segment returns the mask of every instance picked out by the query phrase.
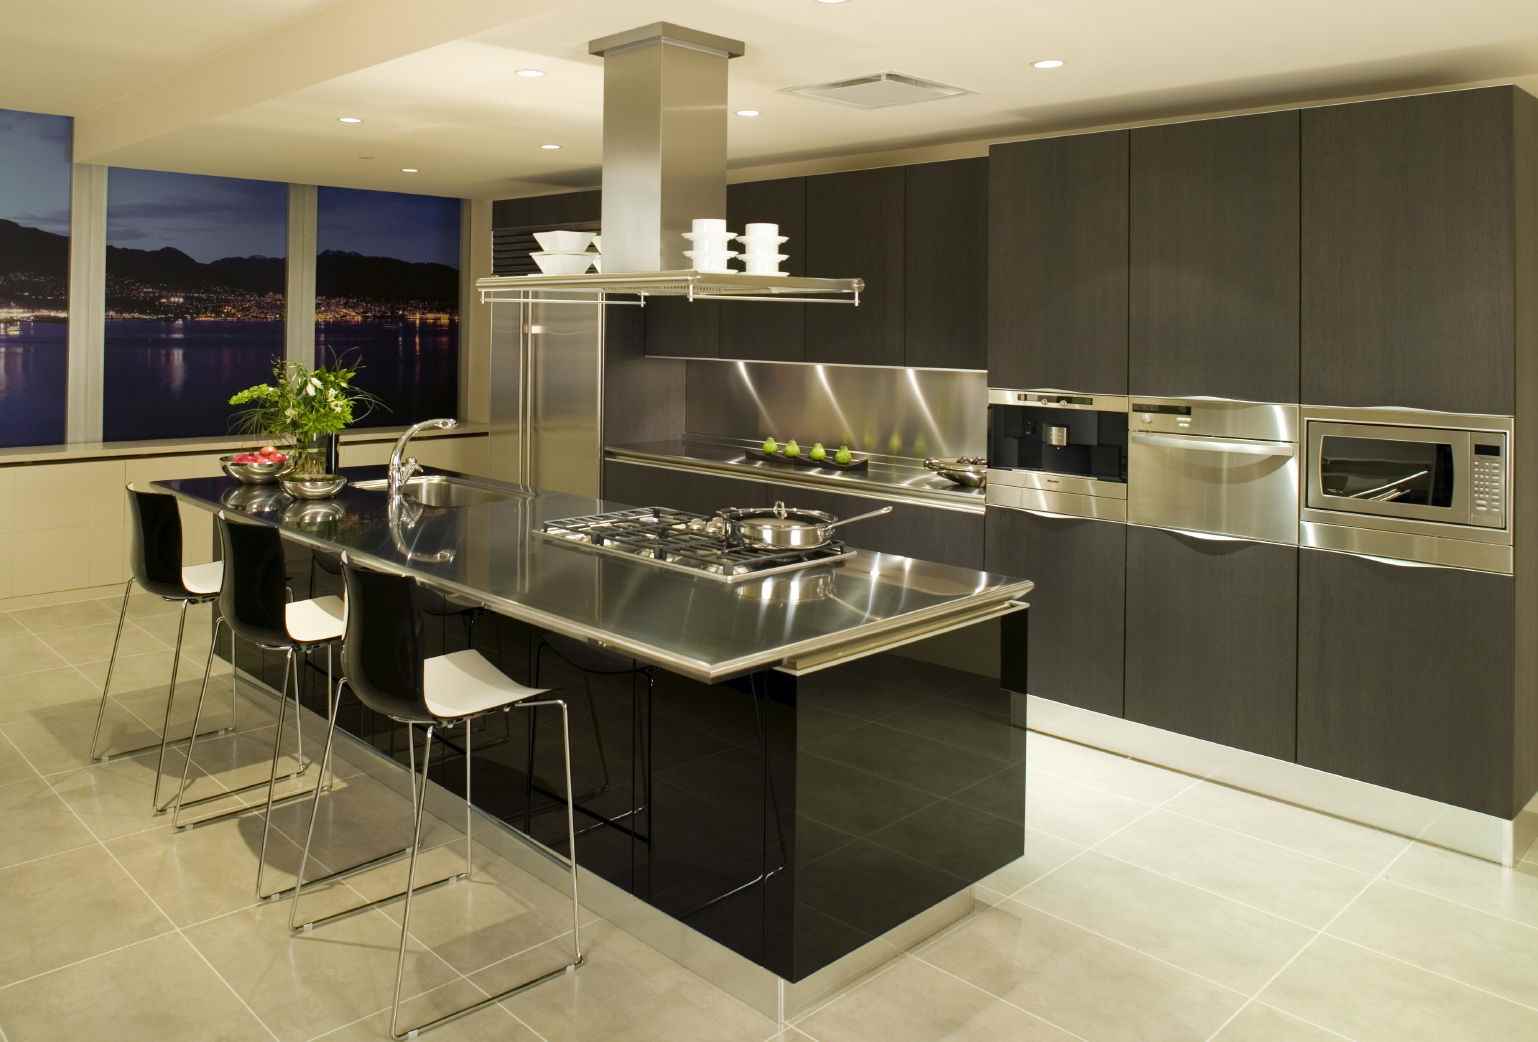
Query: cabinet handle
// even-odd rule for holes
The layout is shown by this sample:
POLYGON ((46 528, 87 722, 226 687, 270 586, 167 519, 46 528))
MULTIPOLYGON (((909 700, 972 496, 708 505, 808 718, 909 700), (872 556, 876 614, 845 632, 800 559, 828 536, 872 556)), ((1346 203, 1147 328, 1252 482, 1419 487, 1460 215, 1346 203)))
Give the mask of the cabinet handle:
POLYGON ((1079 515, 1053 512, 1021 507, 1016 509, 1023 513, 1040 518, 1055 520, 1090 520, 1092 519, 1079 515))
POLYGON ((1200 541, 1228 543, 1253 543, 1257 541, 1251 539, 1229 535, 1191 530, 1171 528, 1157 528, 1157 530, 1200 541))
POLYGON ((1296 445, 1290 442, 1282 443, 1261 440, 1217 438, 1135 431, 1132 439, 1159 446, 1198 451, 1263 456, 1293 456, 1296 452, 1296 445))
POLYGON ((1360 559, 1391 567, 1414 569, 1460 570, 1449 566, 1442 566, 1431 563, 1399 559, 1375 555, 1359 554, 1350 554, 1360 559))

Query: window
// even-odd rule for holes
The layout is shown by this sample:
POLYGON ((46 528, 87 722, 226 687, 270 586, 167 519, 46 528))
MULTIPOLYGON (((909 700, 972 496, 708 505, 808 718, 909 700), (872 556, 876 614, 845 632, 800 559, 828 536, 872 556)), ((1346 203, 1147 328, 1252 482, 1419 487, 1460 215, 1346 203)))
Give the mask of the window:
POLYGON ((68 118, 0 109, 0 230, 0 446, 55 444, 65 442, 68 375, 67 331, 72 121, 68 118))
POLYGON ((360 366, 356 384, 377 396, 386 407, 377 409, 358 426, 392 426, 458 413, 458 371, 460 203, 457 199, 324 187, 318 190, 316 292, 316 363, 339 360, 360 366))
POLYGON ((269 378, 273 359, 283 356, 287 186, 279 183, 113 168, 108 178, 103 434, 108 441, 224 435, 230 431, 230 394, 269 378))

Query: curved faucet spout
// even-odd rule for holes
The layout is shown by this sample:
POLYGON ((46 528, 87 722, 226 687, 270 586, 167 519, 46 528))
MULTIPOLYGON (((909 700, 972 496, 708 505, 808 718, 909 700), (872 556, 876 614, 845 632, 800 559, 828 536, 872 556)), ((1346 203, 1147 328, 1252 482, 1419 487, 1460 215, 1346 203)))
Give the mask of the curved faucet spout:
POLYGON ((400 435, 391 453, 388 471, 388 494, 392 500, 397 499, 403 492, 407 483, 411 477, 420 471, 420 465, 414 457, 406 457, 405 454, 411 440, 419 432, 426 429, 452 429, 458 426, 458 420, 450 418, 436 418, 422 421, 412 425, 400 435))

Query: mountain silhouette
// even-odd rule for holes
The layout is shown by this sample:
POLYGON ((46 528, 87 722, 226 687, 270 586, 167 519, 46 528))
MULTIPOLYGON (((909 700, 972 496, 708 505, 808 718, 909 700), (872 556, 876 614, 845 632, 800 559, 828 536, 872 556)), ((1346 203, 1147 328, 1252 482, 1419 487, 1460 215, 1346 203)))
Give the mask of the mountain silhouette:
MULTIPOLYGON (((285 259, 266 257, 227 257, 204 263, 173 247, 146 250, 108 245, 105 270, 109 280, 122 279, 173 291, 225 289, 257 293, 283 293, 285 286, 285 259)), ((447 265, 370 256, 344 251, 324 251, 317 256, 317 295, 388 301, 425 301, 448 307, 458 306, 459 270, 447 265)), ((67 279, 69 245, 67 237, 0 218, 0 272, 15 271, 67 279)))

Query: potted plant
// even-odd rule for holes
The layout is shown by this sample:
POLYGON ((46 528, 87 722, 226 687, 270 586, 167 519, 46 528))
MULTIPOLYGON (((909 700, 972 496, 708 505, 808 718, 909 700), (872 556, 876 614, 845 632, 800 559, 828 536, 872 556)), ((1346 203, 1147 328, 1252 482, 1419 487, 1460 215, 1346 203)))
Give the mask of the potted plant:
POLYGON ((383 403, 373 395, 351 385, 358 368, 337 364, 311 369, 297 362, 276 360, 273 367, 273 381, 247 388, 228 398, 231 406, 245 406, 234 423, 239 431, 294 443, 294 450, 290 474, 298 478, 324 477, 334 469, 336 435, 383 403))

